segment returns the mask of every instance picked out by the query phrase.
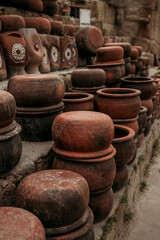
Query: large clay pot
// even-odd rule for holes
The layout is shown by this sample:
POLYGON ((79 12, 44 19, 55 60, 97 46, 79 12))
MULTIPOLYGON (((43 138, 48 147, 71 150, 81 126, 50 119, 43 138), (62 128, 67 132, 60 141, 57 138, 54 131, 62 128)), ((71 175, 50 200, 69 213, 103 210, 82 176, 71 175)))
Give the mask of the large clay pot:
POLYGON ((2 47, 0 44, 0 81, 5 80, 7 77, 6 65, 5 60, 4 52, 2 47))
POLYGON ((120 119, 133 118, 137 116, 140 110, 141 106, 141 101, 139 95, 140 95, 140 91, 135 89, 123 88, 106 88, 97 91, 98 96, 97 96, 96 100, 98 111, 107 114, 112 118, 116 119, 120 119))
POLYGON ((42 42, 44 55, 43 58, 42 64, 40 65, 39 70, 42 73, 47 73, 51 71, 50 65, 49 52, 48 36, 48 35, 43 34, 39 34, 39 36, 42 42))
POLYGON ((21 33, 22 33, 25 40, 27 46, 28 58, 28 63, 26 67, 26 72, 29 74, 39 74, 39 67, 42 63, 43 59, 43 55, 44 55, 42 43, 39 36, 34 28, 23 28, 18 31, 21 33))
POLYGON ((51 72, 60 70, 61 60, 61 54, 60 45, 60 41, 58 36, 48 35, 47 40, 48 38, 49 50, 49 56, 50 62, 51 72))
MULTIPOLYGON (((47 18, 37 17, 25 17, 24 20, 25 20, 26 28, 35 28, 38 33, 43 34, 50 34, 51 32, 51 26, 50 22, 47 18)), ((21 28, 23 28, 22 26, 21 28)))
POLYGON ((141 109, 138 115, 138 121, 139 129, 138 133, 142 133, 144 130, 147 123, 147 108, 143 106, 141 106, 141 109))
POLYGON ((124 55, 124 51, 122 47, 118 46, 113 46, 108 47, 102 47, 97 49, 96 52, 97 62, 101 63, 104 62, 110 62, 119 61, 123 59, 124 55))
POLYGON ((25 25, 25 21, 23 17, 18 15, 0 15, 0 18, 2 26, 2 32, 13 31, 17 31, 21 28, 25 28, 26 24, 25 25))
POLYGON ((7 74, 8 78, 17 75, 25 74, 25 72, 24 68, 26 65, 28 61, 27 48, 25 41, 22 34, 18 32, 10 32, 8 33, 0 34, 0 41, 4 50, 5 58, 6 58, 7 74))
POLYGON ((116 192, 123 188, 126 184, 128 179, 128 169, 126 163, 125 165, 120 167, 116 167, 116 174, 113 185, 113 191, 116 192))
POLYGON ((39 219, 34 215, 28 211, 27 211, 23 209, 12 207, 0 207, 0 214, 1 224, 0 228, 1 230, 1 234, 0 232, 1 239, 8 239, 8 240, 12 239, 16 239, 27 240, 27 239, 34 240, 46 240, 45 233, 43 226, 39 219))
POLYGON ((14 2, 11 0, 9 0, 9 5, 14 7, 16 6, 18 8, 22 8, 22 9, 31 11, 36 12, 42 12, 43 10, 43 4, 42 0, 26 0, 20 1, 22 0, 14 0, 14 2))
POLYGON ((124 52, 124 58, 126 58, 130 57, 131 51, 131 47, 130 43, 126 42, 113 42, 115 43, 111 42, 113 43, 105 43, 104 47, 105 45, 105 47, 116 46, 121 46, 123 48, 124 52))

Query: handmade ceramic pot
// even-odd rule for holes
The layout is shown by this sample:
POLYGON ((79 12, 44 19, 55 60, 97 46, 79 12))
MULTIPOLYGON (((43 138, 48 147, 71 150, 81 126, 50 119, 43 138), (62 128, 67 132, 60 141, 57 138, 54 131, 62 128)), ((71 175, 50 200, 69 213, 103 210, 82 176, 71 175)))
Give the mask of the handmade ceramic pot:
POLYGON ((147 108, 143 106, 141 106, 141 109, 138 115, 138 121, 139 129, 138 133, 140 133, 144 132, 145 126, 146 128, 147 120, 147 108))
POLYGON ((141 101, 139 95, 140 95, 140 91, 135 89, 123 88, 106 88, 97 91, 98 96, 97 96, 96 100, 98 111, 109 115, 111 118, 116 119, 120 119, 133 118, 137 116, 140 110, 141 106, 141 101), (118 110, 121 109, 121 111, 118 110))
POLYGON ((47 14, 52 16, 56 14, 58 14, 59 10, 59 6, 57 2, 58 1, 51 0, 53 1, 49 0, 43 0, 43 12, 47 14))
POLYGON ((15 0, 14 2, 11 0, 6 1, 8 2, 1 0, 1 4, 4 6, 7 6, 19 8, 30 11, 37 12, 42 12, 43 10, 43 4, 42 0, 26 0, 20 1, 22 0, 15 0))
POLYGON ((38 240, 46 240, 45 233, 43 226, 39 219, 34 215, 28 211, 27 211, 23 209, 12 207, 0 207, 1 230, 1 239, 17 239, 26 240, 28 239, 33 240, 37 239, 38 240), (21 229, 21 231, 18 230, 21 229))
POLYGON ((115 46, 119 46, 123 48, 124 52, 124 58, 126 58, 130 57, 131 53, 131 47, 130 43, 126 42, 113 42, 115 43, 111 42, 113 43, 105 43, 104 46, 106 47, 115 46))
POLYGON ((151 113, 152 115, 153 109, 153 103, 151 98, 147 99, 145 99, 141 100, 141 103, 143 107, 144 105, 147 109, 147 115, 148 117, 151 113))
POLYGON ((0 15, 0 19, 2 26, 2 32, 14 31, 18 31, 21 28, 25 28, 26 24, 25 25, 25 21, 23 17, 18 15, 0 15))
MULTIPOLYGON (((39 17, 25 17, 24 20, 25 20, 26 28, 35 28, 38 33, 43 34, 50 34, 51 32, 51 26, 50 22, 47 18, 39 17)), ((23 28, 22 26, 21 28, 23 28)))
POLYGON ((49 53, 49 48, 48 39, 48 35, 44 34, 39 34, 39 36, 42 42, 44 55, 43 58, 42 64, 40 65, 39 70, 42 73, 49 73, 51 70, 50 64, 49 53))
POLYGON ((138 53, 139 58, 140 57, 142 53, 143 50, 141 46, 132 46, 133 49, 137 49, 138 53))
POLYGON ((67 36, 68 35, 74 37, 76 33, 76 29, 74 25, 68 24, 64 24, 64 30, 67 36))
POLYGON ((49 18, 51 26, 51 31, 52 35, 62 36, 62 35, 64 31, 64 25, 61 21, 57 21, 50 19, 49 18))
POLYGON ((7 77, 7 73, 5 59, 4 52, 2 47, 0 44, 0 81, 5 80, 7 77))
POLYGON ((113 183, 113 187, 112 187, 114 192, 116 192, 123 188, 126 184, 128 179, 128 169, 126 163, 125 165, 120 167, 116 167, 116 175, 113 183))
POLYGON ((148 67, 146 68, 147 67, 143 67, 141 70, 139 75, 143 77, 148 77, 149 73, 149 71, 148 67))
POLYGON ((130 74, 131 72, 131 59, 129 56, 128 58, 124 58, 125 64, 125 74, 126 76, 130 74))
POLYGON ((98 64, 99 63, 106 62, 110 62, 119 61, 123 59, 124 55, 124 51, 122 47, 118 46, 112 46, 108 47, 101 47, 96 50, 96 55, 98 64))
POLYGON ((139 54, 137 49, 132 46, 131 49, 131 56, 130 54, 131 60, 138 60, 138 58, 139 54))
POLYGON ((21 32, 25 40, 27 46, 28 58, 28 63, 26 67, 26 72, 29 74, 39 74, 39 67, 42 63, 44 54, 43 49, 42 43, 39 36, 34 28, 23 28, 19 30, 20 34, 21 32))
POLYGON ((7 71, 7 77, 9 78, 13 76, 18 75, 24 74, 26 73, 24 69, 28 61, 27 49, 25 41, 22 34, 18 32, 7 32, 9 33, 0 34, 0 41, 4 50, 5 57, 6 61, 7 71))
POLYGON ((135 74, 136 68, 135 62, 137 62, 137 60, 131 60, 131 67, 130 74, 135 74))
POLYGON ((49 52, 49 57, 51 70, 52 72, 60 70, 61 60, 61 54, 60 45, 60 41, 58 36, 48 35, 47 40, 48 38, 49 52))

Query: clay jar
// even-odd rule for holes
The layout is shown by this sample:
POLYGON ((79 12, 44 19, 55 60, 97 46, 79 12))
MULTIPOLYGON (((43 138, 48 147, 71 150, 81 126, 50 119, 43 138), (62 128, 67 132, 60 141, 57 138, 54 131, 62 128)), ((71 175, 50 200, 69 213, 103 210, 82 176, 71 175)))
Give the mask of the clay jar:
POLYGON ((48 35, 47 37, 48 41, 49 51, 49 56, 51 71, 56 71, 60 70, 61 61, 61 57, 60 42, 59 37, 57 36, 48 35))
POLYGON ((97 96, 96 100, 97 106, 98 111, 107 114, 112 118, 115 119, 120 119, 132 118, 137 117, 141 107, 141 101, 139 95, 140 95, 140 91, 135 89, 123 88, 115 88, 109 89, 105 88, 97 91, 98 96, 97 96))
POLYGON ((29 74, 36 74, 40 73, 38 67, 42 64, 44 52, 43 53, 43 48, 42 43, 39 36, 34 28, 23 28, 18 31, 21 33, 22 33, 24 38, 26 42, 28 55, 28 63, 26 67, 26 72, 29 74))
POLYGON ((44 55, 43 58, 42 64, 40 65, 39 70, 42 73, 47 73, 51 71, 50 65, 49 52, 48 36, 49 35, 43 34, 39 34, 39 36, 42 42, 44 55))
POLYGON ((28 58, 26 44, 22 34, 18 32, 8 32, 10 33, 0 34, 0 41, 4 50, 4 52, 6 60, 8 78, 17 75, 25 74, 25 72, 24 68, 26 65, 28 61, 28 58))
POLYGON ((51 25, 48 19, 47 18, 37 17, 25 17, 24 20, 25 20, 26 28, 35 28, 38 33, 43 34, 50 34, 51 32, 51 25))
POLYGON ((7 74, 6 67, 5 58, 2 46, 0 44, 0 81, 5 80, 7 78, 7 74))
POLYGON ((0 18, 2 26, 2 32, 13 31, 17 31, 21 28, 25 28, 26 24, 25 25, 25 21, 23 17, 18 15, 1 15, 0 18))
POLYGON ((34 215, 28 211, 27 211, 23 209, 12 207, 0 207, 1 230, 1 239, 17 239, 26 240, 28 239, 33 240, 37 239, 38 240, 46 240, 45 233, 43 226, 39 219, 34 215), (21 231, 18 230, 21 229, 21 231))
POLYGON ((98 63, 103 62, 110 62, 119 61, 123 59, 124 53, 123 48, 118 46, 113 46, 115 47, 102 47, 97 49, 96 53, 97 61, 98 63))
POLYGON ((94 106, 93 101, 94 96, 92 94, 84 93, 76 93, 72 92, 72 93, 69 92, 64 94, 63 101, 65 105, 63 112, 74 111, 92 111, 94 110, 94 106))

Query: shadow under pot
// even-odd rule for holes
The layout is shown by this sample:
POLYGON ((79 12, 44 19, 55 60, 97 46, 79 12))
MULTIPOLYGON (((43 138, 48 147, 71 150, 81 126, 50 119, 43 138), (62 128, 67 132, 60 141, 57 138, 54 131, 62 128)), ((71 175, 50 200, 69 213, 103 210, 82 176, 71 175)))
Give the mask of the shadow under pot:
POLYGON ((125 165, 120 167, 116 167, 116 175, 113 183, 113 187, 112 187, 114 192, 116 192, 120 190, 126 185, 128 178, 128 169, 126 163, 125 165))
POLYGON ((24 35, 23 36, 25 40, 27 48, 28 58, 28 63, 26 67, 26 72, 29 74, 39 74, 39 67, 42 63, 44 54, 43 49, 42 43, 38 34, 36 30, 37 29, 31 28, 21 28, 23 29, 19 29, 19 32, 24 35))
POLYGON ((47 36, 49 48, 49 57, 51 70, 52 72, 60 70, 61 62, 61 56, 60 41, 58 36, 49 35, 47 36))
POLYGON ((4 52, 2 47, 0 44, 0 81, 2 81, 6 79, 7 77, 7 73, 5 59, 4 52))
POLYGON ((43 58, 42 64, 40 65, 39 70, 41 73, 49 73, 51 70, 50 66, 49 53, 49 48, 47 36, 49 36, 44 34, 39 34, 39 36, 42 42, 44 55, 43 58))

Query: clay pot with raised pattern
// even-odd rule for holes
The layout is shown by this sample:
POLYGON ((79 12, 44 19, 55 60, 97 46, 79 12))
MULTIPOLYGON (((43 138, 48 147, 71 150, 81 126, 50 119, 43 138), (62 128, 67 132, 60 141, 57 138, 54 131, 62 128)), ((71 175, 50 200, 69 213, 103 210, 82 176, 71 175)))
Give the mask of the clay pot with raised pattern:
POLYGON ((39 17, 25 17, 24 20, 25 20, 26 28, 35 28, 38 33, 43 34, 50 34, 51 32, 51 26, 50 22, 47 18, 39 17))
POLYGON ((51 70, 52 72, 60 70, 61 62, 61 56, 60 41, 58 36, 48 35, 47 37, 48 41, 49 51, 49 57, 51 70))
POLYGON ((18 31, 21 28, 25 28, 26 24, 25 25, 25 21, 23 17, 18 15, 1 15, 0 18, 2 26, 2 32, 14 31, 18 31))
POLYGON ((12 207, 0 207, 1 230, 1 239, 15 239, 28 240, 26 239, 35 240, 46 240, 45 233, 43 226, 39 219, 34 215, 30 212, 23 209, 12 207), (21 229, 21 231, 18 230, 21 229))
POLYGON ((5 80, 7 78, 7 74, 6 65, 4 53, 2 46, 0 44, 0 81, 5 80))
POLYGON ((39 71, 42 73, 49 73, 51 70, 50 64, 49 53, 49 48, 48 39, 48 35, 44 34, 39 34, 39 36, 42 42, 44 55, 43 58, 42 64, 39 67, 39 71))

